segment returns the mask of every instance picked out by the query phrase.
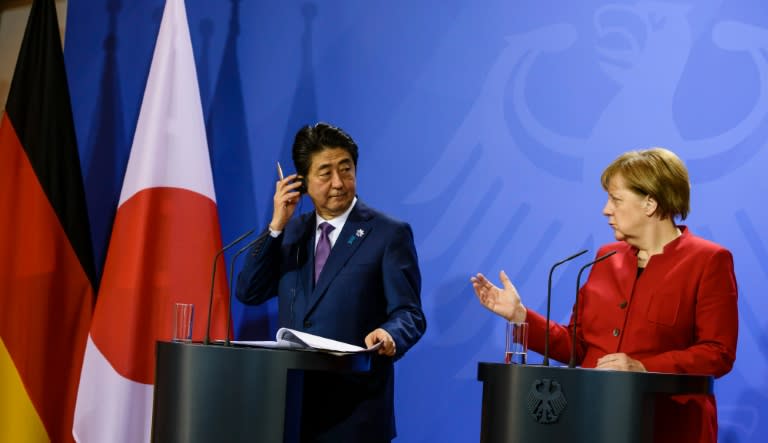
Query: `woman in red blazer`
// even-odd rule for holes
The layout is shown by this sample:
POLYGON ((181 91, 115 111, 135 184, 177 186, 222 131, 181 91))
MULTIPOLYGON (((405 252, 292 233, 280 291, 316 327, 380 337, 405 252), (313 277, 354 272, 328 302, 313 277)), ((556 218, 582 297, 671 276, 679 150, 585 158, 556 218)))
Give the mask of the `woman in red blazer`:
MULTIPOLYGON (((672 152, 661 148, 627 152, 616 159, 603 172, 601 182, 609 197, 603 211, 618 241, 599 248, 597 257, 614 250, 616 254, 593 267, 585 286, 581 287, 576 359, 584 367, 631 371, 697 374, 719 377, 729 372, 735 360, 738 329, 737 288, 731 252, 720 246, 696 236, 686 227, 675 223, 675 218, 685 219, 689 211, 690 186, 687 171, 682 161, 672 152)), ((717 420, 715 398, 711 396, 678 396, 656 400, 654 442, 717 442, 717 420)), ((543 351, 546 320, 540 315, 525 308, 515 287, 503 271, 499 274, 504 288, 497 287, 480 273, 471 279, 476 294, 483 305, 510 321, 527 321, 530 325, 530 348, 539 352, 543 351)), ((562 362, 570 360, 572 320, 569 326, 549 323, 552 357, 562 362)))

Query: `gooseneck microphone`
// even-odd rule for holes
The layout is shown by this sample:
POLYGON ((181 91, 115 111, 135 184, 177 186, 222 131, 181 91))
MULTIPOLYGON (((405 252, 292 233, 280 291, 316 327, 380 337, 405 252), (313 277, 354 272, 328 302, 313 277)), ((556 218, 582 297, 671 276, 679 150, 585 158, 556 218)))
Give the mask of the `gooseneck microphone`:
POLYGON ((255 229, 251 229, 237 238, 236 239, 219 250, 214 257, 212 269, 212 280, 210 290, 209 305, 204 344, 208 345, 210 341, 210 333, 211 319, 212 305, 214 296, 215 278, 218 259, 223 253, 249 236, 255 231, 255 229))
POLYGON ((228 305, 230 313, 227 318, 226 341, 226 346, 231 346, 230 334, 231 326, 231 316, 232 294, 234 291, 234 286, 233 282, 234 278, 233 274, 234 274, 235 265, 237 258, 253 246, 259 241, 263 239, 260 235, 259 237, 255 239, 250 242, 245 246, 239 250, 237 252, 233 257, 231 262, 230 271, 230 290, 229 294, 228 305))
POLYGON ((609 252, 586 264, 579 270, 576 283, 576 301, 574 306, 573 319, 572 341, 570 361, 568 367, 573 369, 575 366, 575 357, 577 330, 579 303, 579 293, 581 276, 584 270, 589 267, 595 265, 595 264, 608 258, 616 253, 616 250, 609 252))
POLYGON ((549 330, 551 298, 552 278, 553 272, 555 268, 588 252, 589 250, 585 249, 564 259, 554 264, 549 271, 547 295, 546 318, 545 340, 544 347, 544 353, 542 365, 545 366, 549 366, 549 350, 550 334, 549 330))

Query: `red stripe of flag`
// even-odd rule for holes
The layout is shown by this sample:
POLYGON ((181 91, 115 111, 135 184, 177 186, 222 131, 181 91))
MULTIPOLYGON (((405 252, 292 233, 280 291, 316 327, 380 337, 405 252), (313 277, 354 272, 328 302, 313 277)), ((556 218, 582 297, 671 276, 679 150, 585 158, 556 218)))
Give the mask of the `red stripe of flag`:
MULTIPOLYGON (((19 379, 44 428, 45 434, 53 441, 72 441, 71 429, 77 386, 93 301, 93 261, 85 199, 54 0, 34 0, 0 128, 0 241, 3 247, 0 257, 0 339, 8 352, 15 372, 0 378, 0 392, 10 392, 19 379)), ((0 427, 6 435, 40 435, 30 422, 9 422, 6 413, 0 416, 0 427)))
MULTIPOLYGON (((211 260, 222 245, 200 96, 183 0, 167 0, 132 145, 86 350, 77 402, 74 431, 78 441, 102 443, 148 441, 150 433, 155 362, 155 341, 171 339, 173 305, 176 301, 195 304, 193 340, 202 341, 207 315, 211 260)), ((212 333, 215 338, 223 338, 229 307, 225 273, 217 273, 212 333)))

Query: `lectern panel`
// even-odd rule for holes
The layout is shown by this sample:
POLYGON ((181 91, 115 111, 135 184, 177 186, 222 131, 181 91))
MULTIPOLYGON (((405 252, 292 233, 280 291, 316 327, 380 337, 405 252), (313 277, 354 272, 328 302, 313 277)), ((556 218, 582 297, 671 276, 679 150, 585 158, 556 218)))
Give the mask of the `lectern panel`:
POLYGON ((590 369, 489 363, 478 363, 478 380, 483 381, 483 392, 480 441, 484 443, 538 441, 612 443, 640 443, 651 442, 653 434, 653 408, 655 395, 708 394, 712 392, 713 377, 707 376, 627 372, 590 369))
POLYGON ((369 354, 354 354, 339 356, 320 352, 300 350, 285 350, 182 343, 158 342, 152 430, 152 440, 158 442, 272 442, 277 443, 298 441, 300 417, 303 370, 314 370, 338 372, 358 372, 370 370, 370 358, 369 354))

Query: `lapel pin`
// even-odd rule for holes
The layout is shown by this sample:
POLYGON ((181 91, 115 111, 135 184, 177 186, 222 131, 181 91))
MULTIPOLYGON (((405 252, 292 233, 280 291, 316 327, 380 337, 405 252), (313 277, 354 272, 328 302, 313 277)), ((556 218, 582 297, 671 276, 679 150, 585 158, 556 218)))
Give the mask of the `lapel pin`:
POLYGON ((365 231, 361 229, 357 229, 355 235, 350 236, 347 242, 349 244, 347 245, 352 245, 356 239, 356 238, 360 238, 364 236, 365 235, 365 231))

